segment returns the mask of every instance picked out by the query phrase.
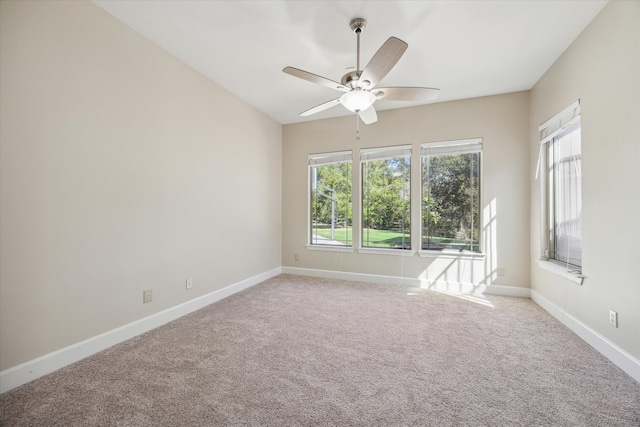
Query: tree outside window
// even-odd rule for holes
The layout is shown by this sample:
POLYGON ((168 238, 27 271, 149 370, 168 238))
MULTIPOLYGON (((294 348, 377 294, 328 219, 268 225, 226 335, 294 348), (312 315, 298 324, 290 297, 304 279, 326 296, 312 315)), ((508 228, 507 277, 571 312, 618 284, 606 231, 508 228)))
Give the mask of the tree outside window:
POLYGON ((410 215, 411 209, 410 184, 411 166, 410 147, 389 147, 381 149, 366 150, 361 153, 362 171, 362 248, 411 249, 411 232, 410 215))
POLYGON ((481 140, 464 140, 440 143, 424 144, 422 148, 422 250, 437 250, 450 249, 480 252, 480 194, 481 140))

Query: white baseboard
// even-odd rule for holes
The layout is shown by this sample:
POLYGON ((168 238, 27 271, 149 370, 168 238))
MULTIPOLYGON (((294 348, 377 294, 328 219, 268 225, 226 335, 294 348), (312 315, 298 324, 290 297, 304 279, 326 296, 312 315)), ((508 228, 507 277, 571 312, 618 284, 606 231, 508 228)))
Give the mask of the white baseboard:
POLYGON ((178 305, 142 319, 93 337, 0 372, 0 394, 8 391, 96 353, 158 327, 257 284, 282 273, 282 268, 279 267, 246 279, 218 290, 178 305))
POLYGON ((327 278, 399 285, 465 293, 483 293, 519 297, 529 297, 637 381, 640 382, 640 361, 617 346, 534 291, 528 288, 439 281, 431 281, 424 279, 322 270, 288 267, 279 267, 249 278, 155 314, 64 348, 0 372, 0 393, 3 393, 122 342, 149 331, 282 273, 327 278))
POLYGON ((286 274, 291 274, 315 277, 357 281, 375 283, 397 285, 413 287, 418 287, 426 289, 464 293, 481 293, 508 296, 529 298, 529 288, 510 286, 501 286, 478 284, 463 282, 451 282, 445 281, 382 275, 368 274, 325 270, 291 267, 282 267, 282 272, 286 274))
POLYGON ((531 290, 531 299, 546 311, 552 315, 590 345, 621 369, 633 378, 640 383, 640 361, 568 313, 535 291, 531 290))

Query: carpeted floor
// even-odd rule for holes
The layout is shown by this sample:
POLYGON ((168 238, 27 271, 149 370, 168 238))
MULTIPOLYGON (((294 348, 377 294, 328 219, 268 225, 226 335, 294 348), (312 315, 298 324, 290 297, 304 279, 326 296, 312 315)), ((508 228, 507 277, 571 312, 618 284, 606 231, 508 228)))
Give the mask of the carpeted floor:
POLYGON ((490 296, 461 298, 419 289, 285 275, 281 275, 184 317, 0 396, 0 426, 225 426, 229 425, 292 426, 640 426, 640 385, 528 299, 490 296))

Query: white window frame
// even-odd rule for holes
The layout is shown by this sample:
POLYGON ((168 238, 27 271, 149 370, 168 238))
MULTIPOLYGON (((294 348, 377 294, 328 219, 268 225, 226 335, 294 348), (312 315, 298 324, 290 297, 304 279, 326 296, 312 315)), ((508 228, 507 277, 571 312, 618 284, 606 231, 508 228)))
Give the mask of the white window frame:
MULTIPOLYGON (((409 181, 410 189, 409 193, 411 197, 412 177, 411 179, 413 164, 412 145, 402 145, 398 146, 388 146, 376 148, 366 148, 360 150, 360 162, 359 174, 360 180, 359 197, 360 211, 359 220, 359 231, 360 237, 358 243, 358 252, 372 254, 384 254, 406 256, 413 256, 416 252, 414 248, 408 249, 396 249, 369 247, 363 246, 364 232, 364 169, 364 163, 368 161, 389 159, 395 157, 402 157, 409 156, 410 160, 409 181)), ((411 219, 411 213, 413 209, 413 198, 411 198, 409 216, 411 219)), ((409 242, 412 244, 412 230, 410 230, 409 242)))
POLYGON ((454 256, 467 256, 473 258, 484 258, 485 256, 482 235, 483 177, 483 138, 471 138, 466 139, 425 143, 421 144, 420 157, 420 174, 421 178, 420 187, 420 198, 419 202, 420 208, 420 240, 419 256, 437 256, 441 255, 454 256), (422 249, 423 237, 423 223, 424 219, 422 215, 423 211, 422 200, 423 196, 422 167, 422 162, 423 156, 437 155, 462 154, 479 153, 479 166, 478 211, 478 251, 447 249, 422 249))
MULTIPOLYGON (((537 262, 541 268, 567 279, 572 282, 581 285, 584 279, 582 265, 578 267, 568 263, 549 258, 551 234, 555 234, 549 217, 551 207, 550 198, 554 196, 550 194, 548 178, 548 159, 547 154, 550 146, 556 138, 560 136, 573 125, 580 122, 581 116, 580 100, 578 99, 546 122, 539 126, 540 144, 538 163, 536 170, 536 177, 540 182, 540 256, 537 262)), ((582 232, 581 234, 581 245, 582 243, 582 232)))
MULTIPOLYGON (((350 150, 348 151, 333 152, 325 153, 309 154, 308 158, 307 175, 308 179, 307 186, 307 223, 306 248, 310 250, 315 250, 337 252, 353 252, 354 249, 353 234, 352 230, 352 243, 350 246, 332 245, 325 245, 312 242, 313 224, 311 200, 312 184, 312 168, 319 166, 337 163, 341 163, 350 162, 353 175, 353 154, 350 150)), ((351 193, 352 213, 353 211, 353 180, 351 176, 351 193)), ((352 228, 355 220, 351 217, 352 228)))

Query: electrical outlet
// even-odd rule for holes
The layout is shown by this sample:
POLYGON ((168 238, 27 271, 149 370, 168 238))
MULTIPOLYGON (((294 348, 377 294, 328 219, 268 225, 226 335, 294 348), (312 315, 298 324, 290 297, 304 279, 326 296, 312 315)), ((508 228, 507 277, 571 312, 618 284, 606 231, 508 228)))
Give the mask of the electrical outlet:
POLYGON ((188 290, 192 288, 193 283, 193 279, 187 279, 186 282, 186 289, 188 290))
POLYGON ((618 313, 612 310, 610 310, 609 315, 609 323, 616 328, 618 327, 618 313))
POLYGON ((295 261, 299 261, 300 258, 298 253, 297 253, 293 255, 295 256, 294 257, 295 261))
POLYGON ((143 291, 143 303, 148 303, 152 302, 152 290, 150 289, 148 289, 143 291))
POLYGON ((498 267, 496 270, 497 275, 498 277, 502 277, 506 276, 506 269, 503 267, 498 267))

